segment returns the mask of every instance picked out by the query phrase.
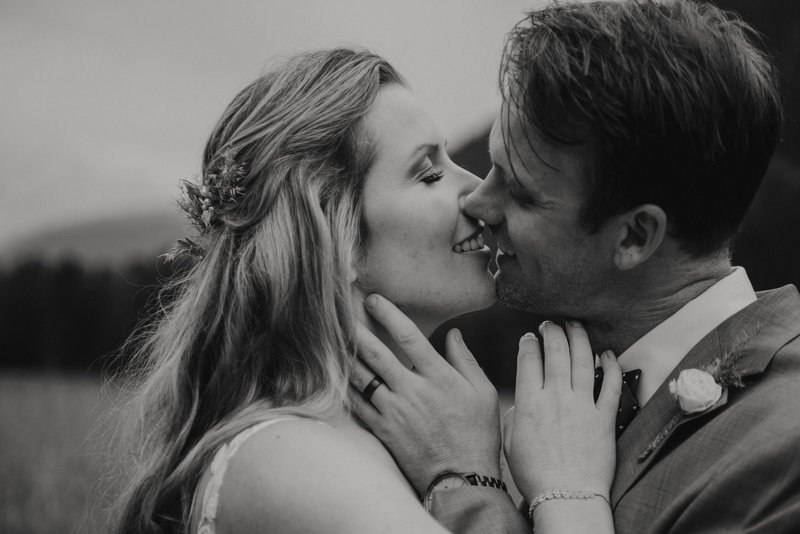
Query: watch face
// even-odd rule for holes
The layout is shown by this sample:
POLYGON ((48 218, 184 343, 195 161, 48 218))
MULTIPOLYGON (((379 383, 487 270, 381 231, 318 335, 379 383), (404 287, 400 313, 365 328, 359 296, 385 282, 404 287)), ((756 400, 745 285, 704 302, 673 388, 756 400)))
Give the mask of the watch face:
POLYGON ((467 487, 471 485, 468 479, 465 477, 456 473, 444 473, 434 480, 429 487, 423 500, 424 507, 428 512, 432 512, 433 500, 433 495, 440 491, 456 488, 467 487))
POLYGON ((470 483, 462 476, 455 474, 449 474, 444 476, 443 476, 437 481, 432 490, 436 491, 470 486, 470 483))

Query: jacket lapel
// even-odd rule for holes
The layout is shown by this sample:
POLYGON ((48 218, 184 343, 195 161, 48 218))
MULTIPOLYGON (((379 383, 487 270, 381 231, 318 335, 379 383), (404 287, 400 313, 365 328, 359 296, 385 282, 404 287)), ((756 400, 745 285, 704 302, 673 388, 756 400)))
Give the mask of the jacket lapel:
POLYGON ((704 368, 719 358, 735 358, 737 374, 743 378, 762 373, 767 367, 778 349, 800 333, 800 296, 794 286, 786 286, 780 289, 758 293, 759 299, 724 322, 700 341, 683 359, 645 405, 617 441, 617 465, 615 479, 611 493, 613 507, 648 469, 659 460, 658 452, 680 426, 697 419, 709 419, 727 404, 729 398, 725 394, 717 404, 705 412, 690 416, 683 415, 677 403, 669 391, 668 383, 683 370, 690 368, 704 368))

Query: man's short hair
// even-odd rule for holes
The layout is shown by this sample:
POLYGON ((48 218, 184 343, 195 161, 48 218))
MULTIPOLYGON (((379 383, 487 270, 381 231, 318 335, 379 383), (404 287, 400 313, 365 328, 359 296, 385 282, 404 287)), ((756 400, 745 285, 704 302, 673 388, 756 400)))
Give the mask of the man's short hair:
POLYGON ((509 33, 500 75, 505 102, 519 114, 527 138, 535 137, 553 145, 586 145, 581 221, 588 232, 596 232, 608 218, 645 203, 657 204, 668 214, 668 233, 679 240, 684 250, 697 257, 729 247, 763 177, 780 136, 782 116, 776 69, 756 45, 758 34, 734 14, 709 5, 682 0, 631 0, 557 4, 530 13, 509 33))

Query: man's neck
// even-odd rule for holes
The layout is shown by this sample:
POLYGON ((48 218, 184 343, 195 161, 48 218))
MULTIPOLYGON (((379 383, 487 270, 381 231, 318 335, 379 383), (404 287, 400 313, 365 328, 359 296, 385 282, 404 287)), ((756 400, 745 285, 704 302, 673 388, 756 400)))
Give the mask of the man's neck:
POLYGON ((609 304, 606 312, 595 317, 585 318, 584 323, 595 351, 599 353, 610 348, 617 356, 621 354, 635 342, 675 313, 685 305, 733 271, 727 254, 714 259, 677 262, 673 265, 661 267, 662 276, 653 276, 651 272, 635 278, 627 286, 627 290, 618 291, 616 301, 609 304))

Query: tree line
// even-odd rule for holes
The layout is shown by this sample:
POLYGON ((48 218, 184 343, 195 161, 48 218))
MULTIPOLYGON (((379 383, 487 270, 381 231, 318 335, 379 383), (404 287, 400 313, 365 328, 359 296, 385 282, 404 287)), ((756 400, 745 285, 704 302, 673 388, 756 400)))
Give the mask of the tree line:
POLYGON ((30 259, 0 272, 0 337, 3 341, 0 364, 5 367, 66 371, 97 372, 114 365, 114 354, 131 332, 153 299, 161 280, 172 275, 172 268, 162 260, 134 262, 118 270, 107 267, 92 268, 83 265, 76 260, 66 259, 56 263, 35 259, 30 259))

